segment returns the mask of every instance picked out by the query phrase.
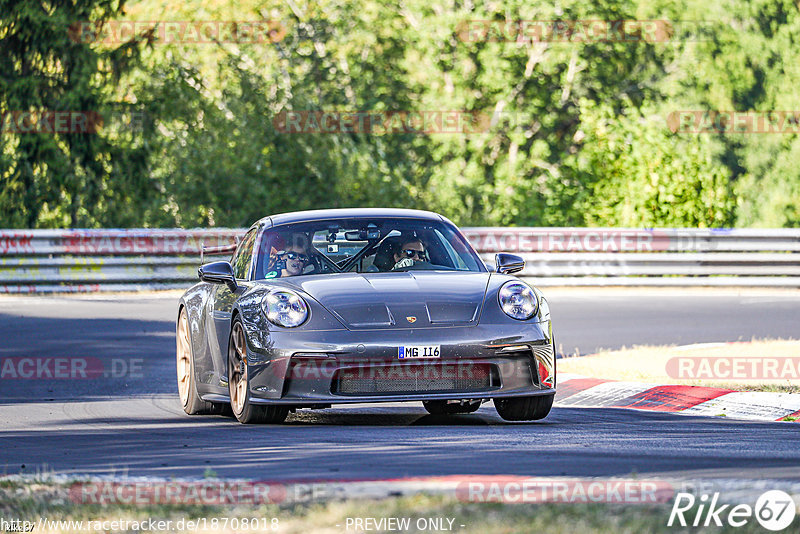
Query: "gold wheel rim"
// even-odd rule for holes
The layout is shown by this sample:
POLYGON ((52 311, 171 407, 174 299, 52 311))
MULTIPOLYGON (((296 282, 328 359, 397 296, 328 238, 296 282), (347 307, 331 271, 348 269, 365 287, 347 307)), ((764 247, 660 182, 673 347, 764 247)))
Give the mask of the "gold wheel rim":
POLYGON ((188 321, 185 309, 181 311, 178 323, 178 330, 176 338, 177 342, 177 348, 176 352, 177 358, 177 379, 179 394, 183 407, 188 406, 191 375, 191 357, 189 335, 188 321))
POLYGON ((229 379, 231 403, 232 407, 237 414, 241 414, 244 409, 248 385, 246 359, 246 343, 243 329, 240 323, 235 323, 232 334, 233 350, 230 361, 229 379))

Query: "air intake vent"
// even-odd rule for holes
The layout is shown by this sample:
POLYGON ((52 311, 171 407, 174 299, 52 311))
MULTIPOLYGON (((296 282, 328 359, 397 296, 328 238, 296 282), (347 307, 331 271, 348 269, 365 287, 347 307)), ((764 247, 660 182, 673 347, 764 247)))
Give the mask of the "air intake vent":
POLYGON ((508 347, 498 351, 497 355, 507 358, 517 358, 527 361, 530 371, 530 375, 535 385, 541 385, 542 381, 542 376, 546 375, 546 369, 553 369, 554 353, 552 344, 543 345, 521 346, 508 347), (545 365, 545 370, 539 368, 541 364, 545 365))

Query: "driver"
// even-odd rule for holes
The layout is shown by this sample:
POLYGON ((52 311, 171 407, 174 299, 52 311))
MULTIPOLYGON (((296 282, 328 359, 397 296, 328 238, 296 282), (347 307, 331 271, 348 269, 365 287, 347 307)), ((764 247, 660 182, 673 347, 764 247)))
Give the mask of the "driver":
POLYGON ((266 279, 296 276, 302 274, 310 259, 307 249, 303 244, 308 241, 306 236, 299 234, 292 237, 288 242, 289 244, 282 248, 282 250, 278 250, 273 247, 270 255, 272 260, 269 269, 265 276, 266 279))
POLYGON ((395 263, 393 270, 404 268, 412 266, 417 262, 428 261, 427 257, 426 248, 423 242, 418 238, 415 238, 402 242, 395 251, 394 256, 395 263))

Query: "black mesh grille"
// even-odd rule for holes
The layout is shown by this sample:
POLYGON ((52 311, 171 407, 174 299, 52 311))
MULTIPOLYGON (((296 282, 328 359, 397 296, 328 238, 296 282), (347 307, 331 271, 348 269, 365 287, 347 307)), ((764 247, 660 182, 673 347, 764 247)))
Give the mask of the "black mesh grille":
POLYGON ((339 370, 332 383, 332 393, 350 395, 393 394, 427 392, 468 392, 495 389, 500 385, 499 375, 495 366, 490 364, 450 364, 433 363, 427 364, 376 366, 357 367, 339 370))

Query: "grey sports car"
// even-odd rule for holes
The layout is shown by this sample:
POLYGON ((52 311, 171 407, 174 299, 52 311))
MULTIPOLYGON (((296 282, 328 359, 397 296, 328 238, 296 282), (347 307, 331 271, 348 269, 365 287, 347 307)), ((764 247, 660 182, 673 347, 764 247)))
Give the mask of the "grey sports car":
POLYGON ((455 225, 443 216, 425 211, 390 209, 339 209, 289 213, 265 217, 254 224, 237 244, 208 252, 233 253, 230 260, 203 264, 199 269, 200 281, 180 298, 177 323, 177 374, 180 399, 187 414, 232 412, 241 423, 282 422, 291 410, 329 408, 332 404, 397 401, 422 401, 428 412, 439 415, 473 412, 490 399, 501 417, 507 420, 538 420, 551 411, 556 385, 555 351, 549 308, 541 292, 511 275, 525 267, 521 257, 498 253, 495 266, 488 268, 455 225))

